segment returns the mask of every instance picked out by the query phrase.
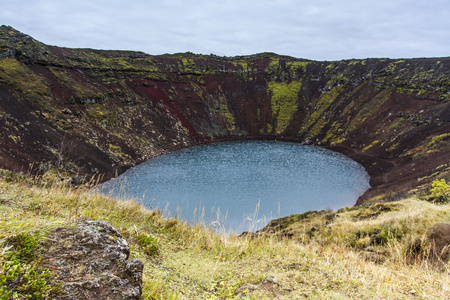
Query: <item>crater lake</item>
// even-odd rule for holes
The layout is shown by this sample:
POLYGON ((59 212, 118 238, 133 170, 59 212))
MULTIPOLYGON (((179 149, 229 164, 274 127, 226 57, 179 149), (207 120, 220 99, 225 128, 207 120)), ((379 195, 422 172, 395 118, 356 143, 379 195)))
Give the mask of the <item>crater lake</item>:
POLYGON ((354 205, 356 201, 369 187, 369 176, 362 166, 342 154, 319 147, 295 143, 272 141, 239 141, 215 143, 190 147, 159 156, 130 169, 118 177, 98 186, 99 191, 118 199, 135 199, 149 208, 160 208, 166 216, 175 217, 192 224, 200 223, 228 233, 240 233, 247 230, 253 231, 262 228, 272 219, 313 210, 336 209, 354 205))

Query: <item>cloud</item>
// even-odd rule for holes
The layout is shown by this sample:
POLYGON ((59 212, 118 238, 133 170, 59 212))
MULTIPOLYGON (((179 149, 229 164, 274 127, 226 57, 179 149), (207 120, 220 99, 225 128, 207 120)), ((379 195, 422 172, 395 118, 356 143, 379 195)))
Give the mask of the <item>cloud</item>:
POLYGON ((414 1, 406 0, 390 1, 384 0, 372 1, 343 0, 339 1, 323 0, 308 1, 284 0, 251 0, 245 1, 231 0, 213 1, 201 0, 193 1, 95 0, 61 1, 39 0, 10 0, 1 5, 0 18, 3 22, 48 44, 70 47, 85 47, 105 49, 122 49, 143 51, 152 54, 174 53, 188 51, 207 54, 212 53, 229 56, 255 53, 268 51, 298 57, 321 60, 333 60, 350 58, 448 56, 450 48, 449 34, 450 20, 446 15, 450 5, 445 0, 414 1))

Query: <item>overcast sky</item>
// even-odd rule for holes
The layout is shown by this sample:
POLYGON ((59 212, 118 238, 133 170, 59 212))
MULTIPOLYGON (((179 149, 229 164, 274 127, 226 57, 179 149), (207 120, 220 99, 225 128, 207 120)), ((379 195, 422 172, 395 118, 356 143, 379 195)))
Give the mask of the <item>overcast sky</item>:
POLYGON ((450 56, 450 0, 300 0, 139 0, 0 0, 0 21, 47 44, 68 47, 143 51, 150 54, 159 54, 191 51, 195 53, 232 56, 269 52, 316 60, 337 60, 355 58, 382 57, 398 58, 450 56))

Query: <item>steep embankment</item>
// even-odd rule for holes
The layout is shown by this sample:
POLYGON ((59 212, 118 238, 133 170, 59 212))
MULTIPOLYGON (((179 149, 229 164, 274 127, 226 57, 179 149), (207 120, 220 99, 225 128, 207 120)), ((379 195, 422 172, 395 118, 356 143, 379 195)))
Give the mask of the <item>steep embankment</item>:
POLYGON ((385 59, 350 60, 335 62, 310 61, 268 53, 233 58, 188 54, 153 56, 138 52, 62 48, 45 45, 9 27, 1 26, 0 31, 0 166, 17 171, 54 170, 68 174, 104 174, 105 180, 131 166, 168 151, 196 144, 235 139, 279 139, 320 145, 344 153, 364 165, 370 174, 372 188, 359 201, 384 195, 385 201, 428 185, 433 179, 449 176, 450 146, 450 58, 414 59, 399 60, 385 59))

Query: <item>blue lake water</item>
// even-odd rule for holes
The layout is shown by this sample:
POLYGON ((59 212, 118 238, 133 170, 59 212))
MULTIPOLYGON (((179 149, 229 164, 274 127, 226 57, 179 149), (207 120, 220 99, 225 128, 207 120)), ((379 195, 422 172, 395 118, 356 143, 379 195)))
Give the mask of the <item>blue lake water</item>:
POLYGON ((370 187, 368 174, 361 165, 341 154, 318 147, 292 143, 269 141, 241 141, 209 144, 187 148, 154 158, 127 171, 118 177, 99 186, 100 192, 111 195, 116 198, 136 198, 148 207, 162 209, 165 214, 192 223, 201 222, 218 230, 239 233, 246 230, 255 230, 263 227, 272 219, 311 210, 336 209, 354 205, 357 199, 370 187))

